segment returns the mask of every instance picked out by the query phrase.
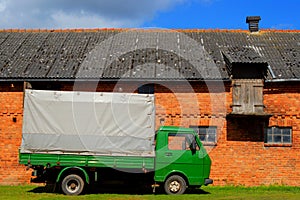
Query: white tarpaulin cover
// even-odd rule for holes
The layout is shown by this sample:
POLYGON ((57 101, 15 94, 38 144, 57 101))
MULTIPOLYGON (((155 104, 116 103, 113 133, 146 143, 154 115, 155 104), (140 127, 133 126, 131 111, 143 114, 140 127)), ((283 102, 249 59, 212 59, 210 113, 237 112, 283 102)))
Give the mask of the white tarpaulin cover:
POLYGON ((155 130, 155 116, 154 95, 150 94, 116 93, 88 92, 58 91, 25 90, 23 126, 23 135, 21 147, 21 153, 46 153, 69 154, 102 155, 154 156, 154 146, 153 146, 155 130))

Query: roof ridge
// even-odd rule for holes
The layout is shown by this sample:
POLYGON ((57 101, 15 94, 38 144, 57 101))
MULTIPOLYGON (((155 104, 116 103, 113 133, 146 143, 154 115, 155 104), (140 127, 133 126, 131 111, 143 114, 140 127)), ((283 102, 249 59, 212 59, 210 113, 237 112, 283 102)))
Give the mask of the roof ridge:
POLYGON ((0 32, 90 32, 107 31, 115 31, 128 30, 125 28, 76 28, 72 29, 0 29, 0 32))
MULTIPOLYGON (((245 29, 217 29, 219 28, 213 29, 196 29, 198 28, 192 29, 173 29, 153 28, 148 28, 150 29, 144 28, 77 28, 71 29, 73 28, 69 29, 0 29, 0 33, 3 32, 9 32, 7 33, 16 32, 26 32, 30 33, 49 32, 90 32, 111 31, 117 31, 115 32, 124 31, 132 31, 151 32, 155 31, 170 32, 215 32, 242 33, 250 33, 249 30, 245 29)), ((261 30, 257 33, 263 33, 272 32, 277 33, 275 32, 288 33, 300 33, 300 30, 288 30, 268 29, 259 29, 261 30)))

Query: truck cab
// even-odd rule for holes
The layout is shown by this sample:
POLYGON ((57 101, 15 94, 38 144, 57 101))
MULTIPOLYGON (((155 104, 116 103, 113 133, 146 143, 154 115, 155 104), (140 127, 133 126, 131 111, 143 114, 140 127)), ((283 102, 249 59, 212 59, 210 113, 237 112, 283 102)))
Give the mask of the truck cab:
POLYGON ((210 172, 211 160, 200 140, 198 136, 193 129, 187 128, 167 126, 163 126, 157 131, 156 140, 156 148, 155 173, 154 177, 155 181, 164 183, 164 188, 167 194, 182 194, 188 186, 193 187, 211 184, 213 181, 209 178, 210 172))

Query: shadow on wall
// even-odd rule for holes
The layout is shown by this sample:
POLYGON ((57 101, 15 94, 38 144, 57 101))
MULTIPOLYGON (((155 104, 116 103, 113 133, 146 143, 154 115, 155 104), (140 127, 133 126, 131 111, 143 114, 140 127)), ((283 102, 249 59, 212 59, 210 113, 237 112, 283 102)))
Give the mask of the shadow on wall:
POLYGON ((268 124, 268 118, 259 117, 255 116, 243 116, 241 117, 227 117, 227 141, 231 141, 258 142, 264 142, 264 131, 268 124))

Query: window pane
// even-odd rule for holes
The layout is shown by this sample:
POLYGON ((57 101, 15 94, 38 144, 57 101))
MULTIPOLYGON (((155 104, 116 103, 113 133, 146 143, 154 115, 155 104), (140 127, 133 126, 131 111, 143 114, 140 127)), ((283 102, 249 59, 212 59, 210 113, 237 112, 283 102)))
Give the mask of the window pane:
POLYGON ((267 141, 268 143, 272 143, 273 141, 271 133, 270 135, 269 133, 267 141))
MULTIPOLYGON (((192 143, 195 139, 194 135, 190 134, 174 134, 172 133, 168 135, 168 149, 171 150, 191 150, 191 145, 192 143)), ((198 147, 197 149, 199 149, 198 147)))
POLYGON ((202 134, 206 134, 207 132, 207 128, 199 128, 199 133, 202 134))
POLYGON ((217 131, 216 127, 211 127, 195 126, 190 126, 190 128, 197 129, 197 131, 196 131, 198 134, 201 141, 205 143, 206 142, 211 142, 215 143, 216 141, 216 137, 217 131))
POLYGON ((270 134, 272 134, 272 128, 268 128, 267 131, 268 136, 270 134))
POLYGON ((274 142, 277 143, 281 143, 281 138, 283 137, 276 135, 274 135, 274 142))
POLYGON ((286 143, 291 143, 291 137, 289 136, 283 136, 283 142, 286 143))
POLYGON ((282 129, 276 128, 278 127, 273 127, 273 133, 277 135, 281 135, 282 129))
POLYGON ((216 140, 216 135, 214 134, 209 134, 208 137, 207 142, 215 142, 216 140))
POLYGON ((283 129, 282 132, 283 135, 289 136, 291 131, 289 130, 291 129, 283 129))
POLYGON ((152 84, 145 84, 147 85, 143 85, 138 88, 138 93, 141 94, 154 94, 154 85, 152 84))
POLYGON ((168 149, 171 150, 181 150, 185 149, 186 145, 185 137, 184 136, 170 135, 169 134, 168 141, 168 149))
POLYGON ((207 131, 208 129, 207 133, 210 134, 215 134, 216 130, 217 129, 208 128, 207 131))
POLYGON ((202 134, 200 134, 199 137, 201 141, 205 141, 206 139, 206 135, 202 134))

